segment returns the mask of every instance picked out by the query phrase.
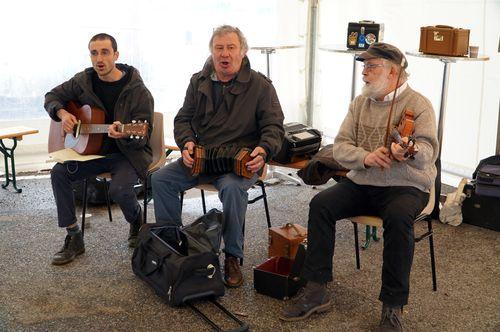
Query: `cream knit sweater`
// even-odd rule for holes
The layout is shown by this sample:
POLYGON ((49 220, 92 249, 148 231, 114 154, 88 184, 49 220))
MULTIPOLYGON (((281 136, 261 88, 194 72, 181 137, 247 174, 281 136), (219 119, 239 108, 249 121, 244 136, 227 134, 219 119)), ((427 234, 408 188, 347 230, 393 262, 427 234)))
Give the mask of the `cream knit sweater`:
POLYGON ((364 163, 365 156, 383 145, 387 122, 391 101, 377 101, 360 95, 351 102, 348 113, 345 118, 335 139, 333 150, 333 156, 341 165, 351 170, 346 176, 359 185, 387 186, 411 186, 425 192, 429 192, 436 176, 436 169, 434 164, 438 154, 439 146, 437 136, 435 113, 429 100, 408 86, 396 99, 391 121, 394 126, 398 124, 405 109, 411 109, 415 115, 415 133, 416 141, 419 151, 415 156, 415 160, 408 160, 401 162, 393 160, 390 169, 383 169, 376 167, 365 168, 364 163))

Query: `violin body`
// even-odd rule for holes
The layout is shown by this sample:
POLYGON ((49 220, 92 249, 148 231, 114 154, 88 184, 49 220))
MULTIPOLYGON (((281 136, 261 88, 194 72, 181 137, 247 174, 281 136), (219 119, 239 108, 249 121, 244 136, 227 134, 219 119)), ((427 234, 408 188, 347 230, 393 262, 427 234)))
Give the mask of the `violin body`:
POLYGON ((404 148, 408 150, 403 157, 408 158, 414 159, 414 156, 418 151, 415 144, 414 127, 414 112, 408 109, 406 109, 397 127, 393 128, 391 135, 395 142, 404 148), (403 138, 408 138, 404 141, 403 138))

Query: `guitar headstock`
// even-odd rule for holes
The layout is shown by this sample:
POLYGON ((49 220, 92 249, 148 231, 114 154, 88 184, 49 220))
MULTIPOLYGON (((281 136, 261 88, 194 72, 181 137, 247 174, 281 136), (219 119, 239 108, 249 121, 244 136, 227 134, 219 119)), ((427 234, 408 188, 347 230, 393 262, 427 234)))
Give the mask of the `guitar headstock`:
POLYGON ((140 121, 132 120, 132 123, 123 125, 122 129, 121 127, 121 132, 126 133, 124 134, 130 135, 130 138, 141 139, 147 136, 149 124, 145 121, 140 121))

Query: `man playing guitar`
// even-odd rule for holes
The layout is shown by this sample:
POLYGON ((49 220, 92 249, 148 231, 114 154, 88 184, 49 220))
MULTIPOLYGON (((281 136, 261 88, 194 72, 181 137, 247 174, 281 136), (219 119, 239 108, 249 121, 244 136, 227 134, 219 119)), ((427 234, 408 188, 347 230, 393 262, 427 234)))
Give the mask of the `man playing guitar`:
POLYGON ((147 169, 152 160, 152 152, 149 142, 153 118, 153 97, 144 84, 138 70, 131 66, 115 63, 119 55, 115 38, 103 32, 91 38, 88 45, 92 66, 77 74, 69 80, 54 88, 45 95, 45 109, 54 121, 60 122, 65 133, 73 133, 78 120, 75 115, 68 111, 70 102, 103 110, 105 115, 105 123, 110 124, 99 152, 104 158, 82 162, 74 161, 56 164, 51 171, 51 181, 57 208, 59 227, 66 227, 67 233, 62 249, 55 254, 51 264, 60 265, 68 263, 85 251, 83 236, 77 222, 74 199, 71 182, 91 177, 108 171, 113 176, 109 191, 111 199, 119 204, 126 220, 130 224, 129 239, 129 246, 134 247, 137 241, 137 235, 142 222, 142 213, 133 188, 139 177, 145 177, 147 169), (147 121, 149 128, 147 135, 142 139, 134 139, 119 130, 122 123, 129 123, 133 120, 147 121))

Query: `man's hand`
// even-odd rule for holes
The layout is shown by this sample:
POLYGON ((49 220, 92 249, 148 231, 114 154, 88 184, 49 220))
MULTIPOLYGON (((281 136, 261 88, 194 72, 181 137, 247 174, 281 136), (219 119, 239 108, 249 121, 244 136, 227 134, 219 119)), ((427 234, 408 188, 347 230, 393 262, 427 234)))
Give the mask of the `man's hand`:
MULTIPOLYGON (((392 157, 398 161, 400 161, 400 162, 405 160, 408 159, 405 155, 407 153, 408 149, 409 148, 403 148, 400 144, 393 142, 391 145, 391 149, 392 157)), ((405 138, 402 138, 403 143, 406 144, 408 143, 408 137, 403 137, 405 138)))
POLYGON ((386 169, 390 168, 391 162, 391 160, 389 156, 389 150, 385 147, 379 147, 374 151, 368 154, 365 158, 364 163, 366 167, 377 167, 386 168, 386 169))
POLYGON ((251 171, 253 173, 257 173, 265 164, 265 158, 266 154, 265 149, 259 146, 258 146, 251 152, 250 156, 254 158, 250 161, 246 163, 246 165, 247 169, 251 171))
POLYGON ((68 112, 64 109, 60 109, 57 111, 57 115, 61 120, 63 130, 67 133, 72 133, 73 131, 74 126, 77 124, 77 120, 75 116, 68 112))
POLYGON ((123 138, 129 136, 125 133, 121 132, 118 131, 118 126, 122 125, 120 121, 116 121, 108 127, 108 136, 112 138, 118 139, 123 138))
POLYGON ((192 168, 194 161, 194 159, 190 156, 193 154, 194 150, 195 143, 191 141, 187 142, 186 142, 182 150, 182 155, 184 166, 185 164, 188 168, 192 168))

